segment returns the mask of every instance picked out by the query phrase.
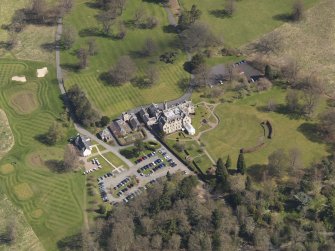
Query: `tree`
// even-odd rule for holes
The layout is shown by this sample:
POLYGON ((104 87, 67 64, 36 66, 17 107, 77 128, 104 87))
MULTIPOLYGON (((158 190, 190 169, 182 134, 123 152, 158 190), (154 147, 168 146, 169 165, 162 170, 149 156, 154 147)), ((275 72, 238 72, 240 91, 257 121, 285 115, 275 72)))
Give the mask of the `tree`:
POLYGON ((121 56, 118 60, 115 66, 111 69, 109 73, 111 78, 111 83, 119 85, 127 82, 134 78, 135 75, 137 70, 136 64, 133 61, 129 56, 121 56))
POLYGON ((143 6, 141 5, 140 7, 135 10, 133 21, 136 27, 140 27, 144 21, 147 17, 147 13, 143 6))
POLYGON ((291 17, 293 21, 299 21, 303 18, 304 10, 303 2, 300 0, 296 0, 293 5, 292 10, 292 12, 291 17))
POLYGON ((273 177, 281 177, 287 170, 289 166, 289 163, 288 156, 283 149, 278 149, 268 156, 268 174, 273 177))
POLYGON ((92 39, 89 39, 87 43, 88 45, 88 52, 90 56, 93 56, 97 54, 98 53, 97 44, 95 39, 91 38, 92 39))
POLYGON ((31 6, 30 11, 35 17, 35 21, 40 22, 44 22, 45 14, 47 10, 47 4, 45 0, 32 0, 31 2, 31 6))
POLYGON ((88 55, 87 51, 83 48, 80 48, 77 53, 77 57, 79 60, 79 68, 81 69, 85 69, 87 67, 88 61, 88 55))
POLYGON ((181 32, 180 36, 184 45, 186 50, 190 52, 205 48, 212 46, 218 45, 220 42, 213 34, 208 26, 202 23, 197 22, 193 24, 188 28, 182 32, 181 32))
POLYGON ((137 139, 134 143, 134 147, 136 148, 137 152, 141 152, 145 150, 145 145, 143 141, 138 139, 138 141, 137 139))
POLYGON ((226 0, 224 9, 226 14, 230 17, 234 14, 235 10, 235 0, 226 0))
POLYGON ((251 191, 252 187, 252 181, 249 175, 248 177, 247 175, 245 185, 246 190, 251 191))
POLYGON ((63 138, 64 134, 63 136, 64 131, 62 127, 59 123, 55 122, 49 127, 49 129, 45 136, 45 143, 47 143, 49 145, 54 145, 63 138))
POLYGON ((111 9, 110 10, 102 12, 97 16, 97 20, 101 23, 102 27, 103 33, 108 36, 110 34, 111 26, 112 26, 114 22, 117 17, 117 14, 115 10, 111 9))
POLYGON ((272 80, 273 78, 273 74, 271 66, 267 64, 268 65, 266 65, 264 70, 265 74, 264 74, 266 78, 269 78, 267 79, 272 80))
POLYGON ((201 66, 200 64, 194 72, 194 77, 193 82, 196 87, 203 87, 209 84, 210 72, 210 70, 207 65, 203 64, 201 66))
POLYGON ((61 10, 62 8, 61 12, 63 12, 61 13, 68 12, 72 9, 73 5, 73 0, 61 0, 60 5, 61 10))
POLYGON ((298 63, 296 59, 291 58, 287 58, 282 68, 281 67, 281 72, 284 78, 293 85, 295 85, 297 81, 299 73, 301 68, 298 63))
POLYGON ((158 83, 160 77, 159 74, 159 69, 155 66, 149 66, 147 70, 146 71, 146 75, 148 79, 150 85, 152 85, 158 83))
POLYGON ((100 122, 100 126, 103 127, 107 126, 109 124, 110 120, 111 119, 107 116, 102 116, 100 122))
POLYGON ((191 73, 197 69, 200 65, 205 64, 205 60, 202 54, 198 53, 194 55, 189 63, 189 70, 191 73))
POLYGON ((63 29, 62 35, 60 41, 61 46, 66 50, 71 48, 74 43, 76 39, 77 33, 75 29, 71 26, 65 26, 63 29))
POLYGON ((293 113, 300 113, 301 109, 300 100, 300 96, 298 91, 296 90, 289 90, 286 95, 286 102, 288 110, 293 113))
POLYGON ((328 142, 334 142, 335 140, 335 108, 331 108, 321 113, 321 115, 319 116, 319 120, 320 122, 318 127, 323 134, 328 142))
POLYGON ((228 155, 226 161, 225 165, 227 170, 231 168, 232 164, 231 158, 230 155, 228 155))
POLYGON ((219 187, 223 188, 224 191, 226 191, 229 189, 228 178, 228 172, 225 165, 224 164, 221 158, 219 158, 216 165, 216 185, 219 187))
POLYGON ((172 176, 169 170, 166 175, 167 180, 170 181, 171 181, 172 177, 172 176))
POLYGON ((257 91, 264 91, 268 90, 272 88, 272 84, 268 79, 264 78, 259 78, 261 79, 258 79, 256 83, 256 87, 257 91))
POLYGON ((69 88, 67 92, 67 96, 69 99, 70 103, 75 115, 78 122, 84 126, 91 126, 95 124, 100 118, 100 116, 98 112, 94 109, 87 98, 85 93, 80 89, 78 85, 74 85, 69 88))
POLYGON ((142 52, 144 56, 151 56, 157 51, 158 47, 157 45, 152 38, 149 38, 145 41, 144 46, 142 52))
POLYGON ((199 19, 200 19, 202 13, 201 10, 198 9, 196 5, 192 5, 191 9, 189 10, 183 11, 179 18, 178 23, 179 28, 183 30, 188 28, 193 24, 199 19))
POLYGON ((237 172, 242 173, 240 174, 244 175, 246 170, 246 165, 245 163, 243 151, 240 151, 240 153, 238 157, 237 166, 237 172))
POLYGON ((76 150, 73 145, 71 145, 67 144, 64 153, 64 171, 69 171, 73 170, 77 168, 79 163, 79 159, 78 154, 76 150))
POLYGON ((276 32, 272 32, 264 36, 254 45, 254 49, 257 51, 265 54, 274 53, 276 54, 279 50, 280 49, 282 44, 281 41, 282 40, 280 34, 276 32))

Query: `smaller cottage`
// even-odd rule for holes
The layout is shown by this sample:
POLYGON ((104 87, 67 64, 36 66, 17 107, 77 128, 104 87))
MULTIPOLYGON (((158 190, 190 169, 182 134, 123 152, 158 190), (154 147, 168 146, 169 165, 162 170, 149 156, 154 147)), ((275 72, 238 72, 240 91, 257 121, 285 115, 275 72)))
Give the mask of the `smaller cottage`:
POLYGON ((106 128, 97 134, 99 135, 99 136, 103 141, 108 142, 112 140, 112 135, 108 128, 106 128))
POLYGON ((84 136, 78 134, 76 138, 75 139, 74 143, 76 147, 77 147, 80 152, 82 156, 86 157, 90 155, 91 155, 92 148, 91 144, 91 140, 88 138, 84 136))
POLYGON ((132 131, 129 125, 123 120, 122 120, 118 119, 120 120, 113 121, 109 127, 109 128, 113 134, 117 137, 123 137, 125 136, 132 131))

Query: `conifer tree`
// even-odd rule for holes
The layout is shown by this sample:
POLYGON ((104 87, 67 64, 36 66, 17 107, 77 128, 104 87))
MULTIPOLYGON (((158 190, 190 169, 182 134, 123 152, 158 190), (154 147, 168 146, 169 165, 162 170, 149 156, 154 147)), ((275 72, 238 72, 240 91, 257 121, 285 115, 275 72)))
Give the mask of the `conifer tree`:
POLYGON ((244 158, 243 151, 240 151, 240 153, 238 157, 237 166, 237 172, 242 173, 240 174, 244 175, 246 170, 246 166, 244 158))
POLYGON ((228 155, 225 166, 226 166, 227 169, 231 168, 232 163, 231 160, 230 155, 228 155))

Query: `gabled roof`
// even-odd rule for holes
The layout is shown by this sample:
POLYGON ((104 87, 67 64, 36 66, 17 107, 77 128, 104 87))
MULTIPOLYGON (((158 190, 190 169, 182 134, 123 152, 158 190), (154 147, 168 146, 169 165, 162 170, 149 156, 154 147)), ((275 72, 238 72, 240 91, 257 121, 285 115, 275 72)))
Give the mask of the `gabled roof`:
POLYGON ((90 148, 91 146, 91 144, 90 139, 84 136, 80 135, 78 135, 75 140, 75 144, 81 152, 82 151, 83 151, 90 148))

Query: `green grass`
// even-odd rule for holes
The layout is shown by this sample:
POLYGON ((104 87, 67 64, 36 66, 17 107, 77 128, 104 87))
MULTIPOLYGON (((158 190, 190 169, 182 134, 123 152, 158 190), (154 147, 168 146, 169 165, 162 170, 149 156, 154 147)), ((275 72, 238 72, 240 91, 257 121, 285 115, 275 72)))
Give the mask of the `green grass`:
MULTIPOLYGON (((158 56, 165 51, 177 50, 170 47, 177 38, 175 34, 163 32, 163 27, 168 25, 166 13, 162 7, 156 4, 136 0, 134 1, 128 1, 125 11, 121 18, 125 21, 129 21, 132 19, 136 9, 142 4, 148 13, 159 19, 160 25, 152 30, 146 29, 142 29, 128 28, 126 36, 124 40, 115 40, 103 37, 95 37, 99 51, 97 55, 89 58, 89 64, 88 68, 80 72, 73 72, 68 70, 65 80, 67 88, 74 84, 79 84, 87 93, 89 98, 98 109, 103 113, 112 117, 118 116, 121 112, 136 106, 173 99, 177 98, 182 95, 182 91, 178 85, 178 81, 188 75, 183 69, 182 65, 187 57, 183 54, 179 53, 177 61, 173 64, 166 64, 159 61, 158 56), (100 74, 107 71, 117 60, 120 56, 130 54, 134 59, 138 67, 138 74, 143 75, 148 66, 152 64, 156 65, 159 69, 160 75, 160 82, 151 88, 140 88, 129 83, 119 87, 114 87, 107 85, 98 78, 100 74), (157 43, 159 48, 155 56, 147 58, 139 57, 137 54, 142 48, 146 39, 150 37, 157 43)), ((70 24, 74 26, 78 31, 88 28, 95 27, 101 28, 94 17, 99 11, 86 6, 85 1, 76 1, 74 9, 64 20, 65 25, 70 24)), ((65 70, 78 63, 74 51, 80 47, 87 47, 86 43, 89 37, 81 37, 79 36, 73 48, 62 53, 62 63, 65 70)))
POLYGON ((256 145, 262 141, 263 132, 260 123, 265 120, 269 120, 272 124, 274 132, 273 139, 267 141, 266 146, 256 152, 245 154, 246 163, 249 166, 256 164, 266 164, 268 155, 280 147, 286 150, 294 148, 299 148, 302 154, 302 158, 305 165, 319 159, 327 154, 327 146, 321 143, 308 132, 301 130, 311 123, 315 123, 316 121, 308 122, 302 119, 295 119, 291 118, 287 115, 273 112, 262 112, 262 107, 266 105, 269 99, 275 100, 278 104, 283 103, 285 95, 285 91, 275 88, 270 91, 260 94, 256 94, 232 104, 222 104, 217 107, 215 111, 221 121, 218 127, 202 136, 201 140, 206 146, 206 148, 213 158, 217 159, 218 157, 226 158, 228 154, 232 157, 233 166, 235 166, 239 149, 245 147, 251 147, 256 145))
MULTIPOLYGON (((278 15, 286 14, 290 13, 294 0, 282 0, 278 1, 268 0, 250 0, 236 1, 236 11, 232 18, 223 18, 217 17, 211 13, 216 10, 223 10, 225 1, 219 0, 212 0, 208 1, 198 0, 180 0, 183 7, 189 9, 194 3, 202 12, 201 21, 207 23, 216 35, 224 39, 224 42, 231 47, 239 47, 256 39, 262 35, 271 31, 275 28, 283 24, 283 21, 274 17, 278 15)), ((304 0, 305 6, 307 8, 312 6, 318 0, 304 0)))
POLYGON ((0 175, 0 185, 12 202, 22 210, 27 220, 42 243, 46 250, 55 250, 57 241, 69 235, 77 233, 81 228, 83 220, 83 197, 84 177, 79 173, 54 174, 44 164, 45 160, 61 158, 65 142, 55 147, 48 147, 40 143, 35 137, 46 132, 62 110, 62 106, 57 85, 53 78, 56 74, 49 64, 49 73, 45 79, 36 79, 35 74, 36 67, 45 66, 40 63, 9 61, 0 60, 0 86, 1 90, 0 99, 0 106, 6 113, 15 138, 15 144, 11 151, 0 161, 0 166, 13 162, 15 171, 5 175, 0 175), (20 114, 10 105, 10 97, 16 92, 32 91, 36 93, 39 105, 37 109, 28 114, 20 114), (14 193, 14 188, 26 183, 32 190, 32 197, 25 200, 19 200, 14 193), (21 84, 9 81, 12 75, 22 74, 27 76, 29 82, 21 84), (42 160, 39 164, 29 161, 29 156, 38 152, 42 160), (36 212, 40 212, 44 212, 36 218, 36 212), (57 154, 45 154, 49 152, 57 154))

